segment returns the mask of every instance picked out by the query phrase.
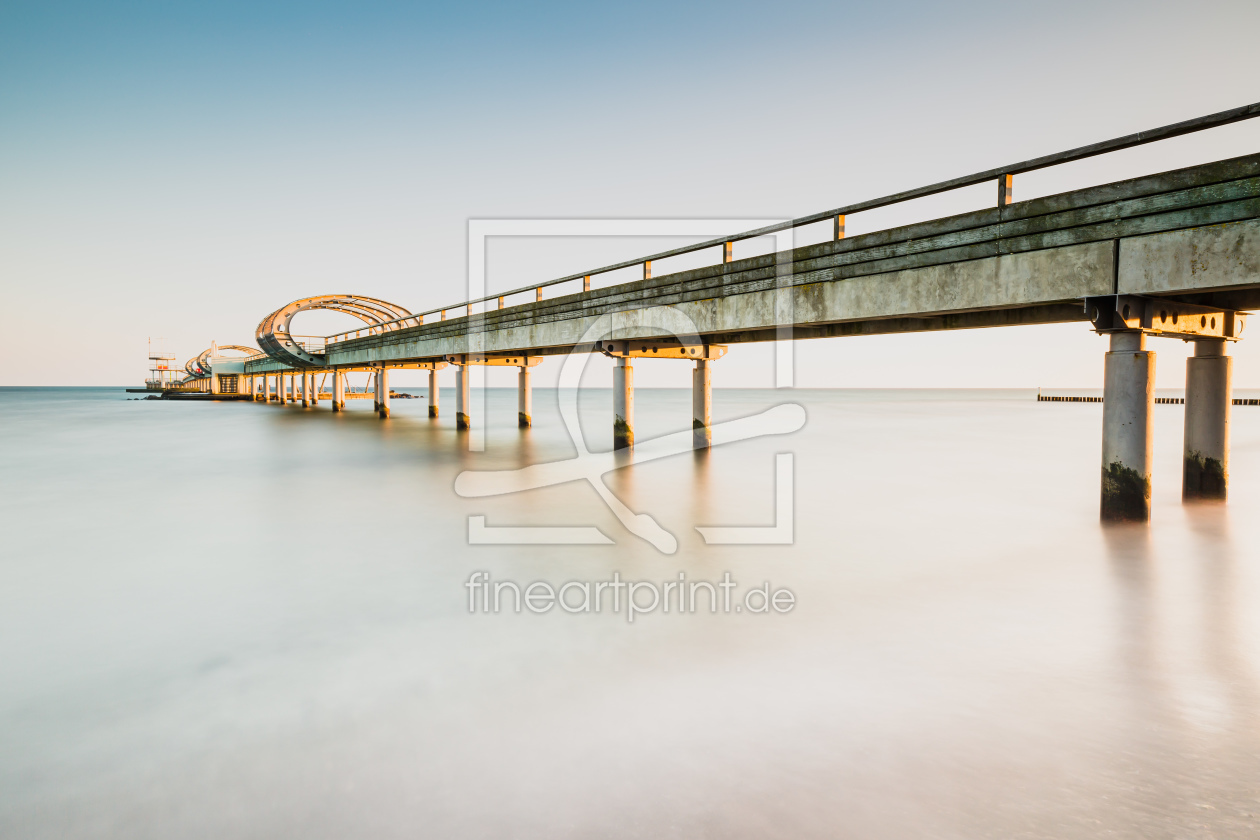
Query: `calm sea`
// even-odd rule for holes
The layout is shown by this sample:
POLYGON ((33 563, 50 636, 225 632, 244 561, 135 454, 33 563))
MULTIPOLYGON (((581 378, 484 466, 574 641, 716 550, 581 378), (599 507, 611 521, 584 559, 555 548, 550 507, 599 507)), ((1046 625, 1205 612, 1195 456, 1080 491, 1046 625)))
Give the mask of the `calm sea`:
MULTIPOLYGON (((1185 507, 1180 501, 1181 406, 1156 407, 1154 511, 1150 528, 1097 524, 1101 405, 1035 402, 1034 391, 716 391, 715 421, 744 417, 788 401, 805 407, 803 430, 630 465, 604 476, 609 492, 678 540, 667 555, 627 531, 584 479, 488 499, 459 497, 452 487, 461 471, 511 469, 573 456, 553 391, 535 391, 535 428, 518 431, 514 391, 489 391, 487 449, 472 453, 454 428, 452 392, 431 422, 423 399, 393 401, 394 417, 382 423, 361 400, 344 412, 249 404, 129 401, 121 388, 0 390, 0 837, 568 838, 1257 837, 1260 821, 1260 407, 1235 408, 1230 503, 1185 507), (740 592, 767 584, 795 596, 791 611, 595 613, 469 612, 469 576, 480 570, 499 582, 691 581, 737 580, 740 592), (488 527, 597 527, 613 545, 469 545, 470 517, 488 527), (793 528, 792 545, 706 545, 696 526, 775 526, 793 528), (791 453, 793 505, 776 512, 776 455, 791 453)), ((639 390, 636 408, 640 441, 690 428, 690 392, 639 390)), ((610 393, 592 390, 582 395, 583 433, 594 449, 611 445, 610 393)))

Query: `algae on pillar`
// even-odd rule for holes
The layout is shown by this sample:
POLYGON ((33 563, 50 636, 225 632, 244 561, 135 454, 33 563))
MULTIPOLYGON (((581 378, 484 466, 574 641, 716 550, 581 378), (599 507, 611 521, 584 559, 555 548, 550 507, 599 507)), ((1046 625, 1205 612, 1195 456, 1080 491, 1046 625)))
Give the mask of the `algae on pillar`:
POLYGON ((1224 339, 1196 339, 1194 355, 1187 360, 1183 462, 1183 499, 1224 500, 1227 495, 1229 448, 1229 428, 1232 399, 1232 357, 1225 354, 1226 343, 1224 339))
POLYGON ((455 364, 456 376, 456 425, 458 430, 466 430, 470 429, 469 404, 469 368, 467 364, 455 364))
POLYGON ((711 444, 711 371, 708 359, 697 359, 693 373, 693 448, 708 448, 711 444))
POLYGON ((345 376, 344 372, 337 370, 333 370, 333 387, 332 410, 337 411, 344 410, 344 406, 345 398, 344 394, 345 384, 345 376))
POLYGON ((1145 335, 1138 330, 1111 332, 1110 351, 1106 354, 1104 380, 1101 516, 1104 521, 1147 521, 1150 517, 1151 489, 1152 435, 1154 396, 1155 353, 1145 349, 1145 335))
POLYGON ((532 392, 530 380, 530 370, 528 366, 523 366, 519 368, 518 383, 518 428, 529 428, 532 424, 532 392))
POLYGON ((614 416, 613 443, 614 449, 623 449, 632 448, 634 443, 634 422, 633 415, 634 401, 632 360, 625 356, 618 356, 614 358, 613 381, 613 402, 614 416))

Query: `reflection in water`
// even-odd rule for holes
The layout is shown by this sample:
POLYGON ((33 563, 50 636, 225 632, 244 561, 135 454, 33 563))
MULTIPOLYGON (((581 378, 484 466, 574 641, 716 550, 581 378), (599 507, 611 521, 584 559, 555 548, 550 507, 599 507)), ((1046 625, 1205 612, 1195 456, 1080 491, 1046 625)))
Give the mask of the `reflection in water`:
POLYGON ((1122 713, 1125 748, 1117 753, 1116 774, 1133 779, 1129 789, 1149 831, 1168 836, 1193 836, 1203 829, 1206 811, 1217 830, 1244 836, 1255 826, 1247 802, 1254 802, 1256 776, 1257 707, 1252 668, 1239 645, 1235 609, 1239 590, 1230 573, 1236 560, 1227 507, 1197 504, 1183 508, 1189 531, 1168 533, 1166 526, 1105 525, 1103 532, 1116 584, 1118 660, 1128 700, 1122 713))
MULTIPOLYGON (((793 392, 811 418, 802 431, 626 464, 606 476, 607 486, 679 539, 668 557, 627 532, 584 480, 503 496, 462 499, 452 489, 462 470, 505 470, 573 457, 552 392, 536 390, 533 429, 517 429, 514 391, 489 392, 485 452, 469 453, 452 413, 430 422, 425 400, 397 401, 387 422, 358 400, 343 414, 297 407, 126 402, 112 389, 0 392, 0 525, 7 536, 0 591, 0 837, 290 836, 868 838, 941 837, 1250 837, 1260 835, 1257 668, 1260 658, 1260 522, 1248 515, 1260 499, 1260 415, 1237 411, 1230 504, 1182 507, 1176 406, 1158 406, 1154 521, 1149 528, 1097 525, 1097 405, 1036 404, 1030 392, 793 392), (465 583, 475 569, 501 581, 721 579, 792 589, 798 606, 788 615, 652 615, 468 613, 465 583), (794 452, 796 543, 785 546, 705 546, 695 525, 764 526, 774 521, 774 453, 794 452), (465 537, 472 514, 495 526, 595 526, 617 542, 610 546, 469 546, 465 537)), ((637 436, 644 441, 689 429, 690 394, 642 389, 636 397, 637 436)), ((725 391, 717 384, 715 416, 747 417, 785 400, 782 391, 725 391)), ((611 444, 608 392, 594 392, 580 410, 591 447, 611 444)))

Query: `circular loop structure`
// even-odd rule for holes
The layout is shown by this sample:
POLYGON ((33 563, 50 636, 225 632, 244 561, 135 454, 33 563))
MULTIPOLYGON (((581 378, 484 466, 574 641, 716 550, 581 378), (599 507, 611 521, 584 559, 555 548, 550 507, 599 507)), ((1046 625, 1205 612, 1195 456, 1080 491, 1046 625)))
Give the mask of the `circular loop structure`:
MULTIPOLYGON (((321 309, 343 312, 355 316, 370 327, 384 325, 389 322, 411 317, 412 313, 402 307, 374 298, 345 294, 314 296, 297 300, 268 315, 259 325, 256 332, 257 345, 273 360, 294 367, 311 367, 324 365, 323 356, 314 353, 291 335, 289 326, 293 316, 302 311, 321 309)), ((390 328, 382 326, 382 330, 390 328)))
POLYGON ((208 348, 196 357, 188 360, 185 364, 185 370, 191 378, 204 378, 210 375, 211 371, 209 360, 212 355, 228 350, 241 352, 252 355, 257 352, 256 348, 238 345, 221 345, 208 348))

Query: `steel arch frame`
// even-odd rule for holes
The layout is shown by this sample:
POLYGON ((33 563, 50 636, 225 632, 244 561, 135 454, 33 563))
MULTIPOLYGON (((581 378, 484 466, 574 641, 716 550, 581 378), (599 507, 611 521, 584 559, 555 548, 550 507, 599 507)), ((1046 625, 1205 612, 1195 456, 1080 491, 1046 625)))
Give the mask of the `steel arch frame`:
POLYGON ((298 312, 321 309, 343 312, 352 315, 372 327, 380 327, 384 331, 397 329, 398 325, 387 323, 411 317, 412 313, 402 307, 378 299, 356 295, 342 294, 313 296, 294 301, 270 314, 260 322, 256 331, 256 341, 265 354, 277 362, 294 367, 321 367, 325 365, 324 357, 309 352, 292 337, 289 327, 292 319, 298 312))

